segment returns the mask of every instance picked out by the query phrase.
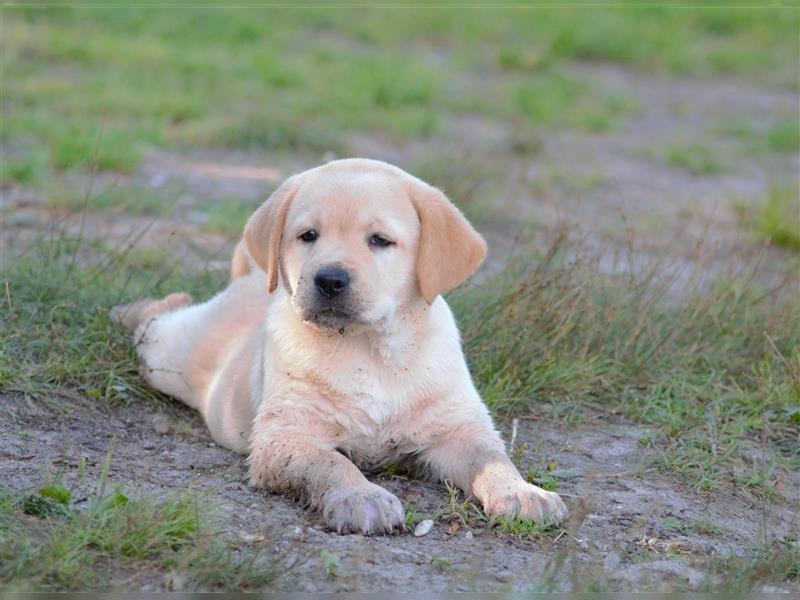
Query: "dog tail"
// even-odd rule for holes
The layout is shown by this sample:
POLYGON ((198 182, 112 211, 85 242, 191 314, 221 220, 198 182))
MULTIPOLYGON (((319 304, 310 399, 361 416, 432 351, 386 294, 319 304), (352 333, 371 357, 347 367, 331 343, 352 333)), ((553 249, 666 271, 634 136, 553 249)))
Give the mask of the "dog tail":
POLYGON ((114 306, 110 312, 110 318, 115 322, 120 324, 128 330, 133 331, 143 322, 154 319, 160 315, 192 304, 193 300, 190 294, 184 293, 172 293, 160 300, 149 298, 141 299, 129 304, 114 306))

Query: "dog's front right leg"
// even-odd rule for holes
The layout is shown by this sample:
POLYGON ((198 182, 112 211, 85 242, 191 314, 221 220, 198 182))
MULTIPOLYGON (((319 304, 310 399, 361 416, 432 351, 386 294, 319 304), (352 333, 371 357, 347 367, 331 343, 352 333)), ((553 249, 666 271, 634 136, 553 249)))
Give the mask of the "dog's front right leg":
POLYGON ((268 488, 275 491, 298 494, 307 500, 313 508, 320 510, 327 525, 338 532, 356 532, 367 534, 388 532, 401 525, 405 518, 404 509, 398 498, 383 488, 368 481, 356 466, 347 458, 336 450, 334 443, 320 430, 306 423, 301 426, 287 423, 284 415, 273 420, 262 415, 256 420, 251 438, 250 469, 250 485, 268 488))

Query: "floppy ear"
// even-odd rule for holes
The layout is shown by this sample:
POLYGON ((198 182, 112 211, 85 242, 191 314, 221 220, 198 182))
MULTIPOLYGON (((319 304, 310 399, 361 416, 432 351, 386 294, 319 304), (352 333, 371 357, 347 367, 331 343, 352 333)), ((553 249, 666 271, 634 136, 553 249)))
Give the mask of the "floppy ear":
POLYGON ((421 230, 417 268, 420 290, 427 303, 432 304, 437 295, 444 293, 458 286, 476 270, 486 255, 487 247, 483 238, 440 190, 419 181, 412 187, 411 198, 421 223, 421 230))
POLYGON ((293 176, 280 185, 247 221, 244 230, 244 239, 250 254, 257 265, 267 273, 268 292, 273 293, 278 286, 279 263, 279 251, 285 222, 288 209, 296 192, 298 181, 297 177, 293 176))

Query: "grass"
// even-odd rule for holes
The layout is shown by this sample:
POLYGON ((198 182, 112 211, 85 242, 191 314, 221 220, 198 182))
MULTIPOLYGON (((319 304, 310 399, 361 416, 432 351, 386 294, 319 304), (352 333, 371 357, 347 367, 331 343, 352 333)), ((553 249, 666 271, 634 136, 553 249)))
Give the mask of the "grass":
POLYGON ((766 134, 766 142, 769 149, 780 152, 800 152, 800 119, 787 119, 779 121, 769 128, 766 134))
POLYGON ((758 209, 756 220, 756 226, 759 233, 777 245, 800 250, 800 201, 799 190, 795 187, 778 187, 772 186, 769 191, 766 200, 758 209))
MULTIPOLYGON (((532 261, 527 247, 505 272, 484 284, 460 289, 449 297, 462 326, 469 362, 483 397, 497 415, 547 408, 561 418, 578 415, 586 406, 621 411, 634 421, 658 426, 660 433, 643 441, 661 455, 660 464, 699 489, 710 490, 732 483, 761 493, 767 490, 747 452, 767 427, 771 463, 784 467, 797 466, 800 453, 796 440, 800 427, 800 308, 784 293, 766 288, 744 267, 709 280, 689 279, 679 297, 669 291, 681 274, 655 262, 630 273, 602 274, 599 255, 569 244, 564 236, 556 239, 549 251, 532 261)), ((224 273, 176 271, 176 263, 148 252, 131 252, 59 235, 33 243, 28 251, 4 265, 2 326, 5 334, 0 352, 0 389, 26 394, 47 401, 60 397, 109 401, 161 397, 141 381, 128 337, 107 320, 108 307, 141 295, 158 296, 183 289, 202 299, 222 285, 224 273)), ((533 469, 531 477, 544 484, 547 467, 533 469)), ((631 256, 620 258, 619 265, 641 264, 631 256)), ((784 291, 794 285, 790 268, 784 291)))
POLYGON ((502 276, 479 287, 459 289, 449 298, 461 323, 471 368, 484 399, 497 414, 547 410, 560 419, 573 418, 588 409, 617 410, 636 422, 657 426, 659 433, 647 442, 662 458, 659 466, 670 470, 696 489, 709 490, 733 484, 758 493, 769 493, 771 485, 765 473, 752 477, 760 468, 747 450, 759 445, 761 434, 768 435, 768 463, 796 469, 800 457, 798 412, 800 403, 800 309, 789 291, 797 286, 796 271, 787 265, 786 282, 770 291, 745 267, 706 278, 702 266, 691 276, 653 260, 650 264, 631 255, 619 257, 617 274, 609 273, 601 252, 573 246, 563 232, 546 253, 532 260, 526 246, 502 276), (682 288, 678 295, 673 286, 679 281, 682 288))
MULTIPOLYGON (((569 74, 570 61, 608 61, 646 70, 699 74, 719 73, 758 77, 794 85, 797 77, 789 58, 795 53, 793 8, 736 9, 663 7, 587 8, 435 8, 371 7, 363 10, 332 7, 265 8, 208 6, 182 7, 65 6, 61 7, 4 7, 4 77, 3 96, 5 115, 2 138, 7 160, 1 175, 4 182, 31 183, 62 171, 97 169, 126 172, 134 169, 149 146, 255 148, 279 152, 347 150, 347 135, 354 131, 370 132, 398 141, 436 135, 444 115, 473 113, 514 122, 516 131, 530 131, 534 140, 540 128, 565 127, 593 130, 609 129, 636 106, 630 92, 605 93, 584 76, 569 74)), ((782 149, 797 147, 791 124, 770 134, 770 144, 782 149)))
POLYGON ((66 397, 81 402, 87 397, 102 401, 124 401, 133 397, 147 399, 161 398, 139 378, 134 353, 127 335, 108 321, 108 310, 111 306, 143 295, 160 295, 181 289, 192 290, 202 296, 222 282, 224 275, 178 272, 176 263, 163 256, 129 251, 134 239, 112 245, 99 242, 90 242, 55 232, 49 239, 40 239, 12 261, 4 261, 2 274, 5 299, 0 317, 4 334, 0 355, 0 390, 21 393, 52 403, 66 397), (142 261, 150 268, 142 270, 142 261))
MULTIPOLYGON (((600 269, 600 257, 563 236, 531 261, 532 248, 524 245, 505 273, 478 286, 467 286, 449 296, 462 326, 469 362, 482 395, 496 415, 547 411, 560 419, 575 419, 588 410, 615 413, 652 427, 652 434, 641 442, 651 447, 657 459, 654 465, 699 490, 729 489, 779 502, 779 490, 772 487, 783 469, 796 469, 799 463, 800 405, 800 308, 789 294, 765 287, 745 268, 696 281, 681 279, 682 294, 670 293, 670 285, 679 279, 661 264, 648 266, 628 255, 619 265, 638 265, 636 271, 600 269)), ((0 391, 22 393, 45 402, 125 402, 132 398, 162 400, 141 381, 128 337, 107 320, 107 307, 139 295, 189 290, 202 299, 220 287, 225 276, 204 271, 177 271, 164 257, 150 252, 117 251, 103 244, 57 235, 35 241, 21 256, 4 264, 2 323, 4 336, 0 352, 0 391), (149 265, 144 276, 139 264, 149 265)), ((451 487, 448 502, 433 515, 445 523, 528 539, 561 534, 523 520, 488 519, 474 503, 461 499, 451 487)), ((21 580, 65 589, 86 584, 79 571, 48 571, 40 580, 33 570, 21 580)), ((17 499, 3 504, 15 516, 10 523, 31 528, 11 533, 27 544, 37 543, 40 522, 19 517, 17 499)), ((532 461, 524 471, 537 485, 556 486, 558 470, 547 462, 532 461)), ((57 529, 41 551, 51 553, 58 538, 71 539, 68 529, 57 529)), ((56 513, 46 516, 48 526, 71 527, 73 522, 56 513)), ((135 505, 148 514, 160 514, 157 504, 135 505)), ((409 511, 410 525, 420 516, 409 511)), ((792 286, 791 270, 783 290, 792 286)), ((95 525, 81 521, 80 529, 95 525)))
POLYGON ((763 200, 756 205, 740 200, 735 201, 734 206, 741 221, 758 235, 772 244, 792 250, 800 250, 800 199, 798 188, 794 186, 771 186, 763 200))
POLYGON ((213 202, 210 202, 201 207, 208 216, 208 220, 203 227, 209 232, 223 235, 234 238, 240 235, 247 220, 257 207, 258 203, 247 202, 237 198, 224 198, 213 202))
POLYGON ((667 146, 664 151, 664 156, 667 163, 671 166, 687 170, 694 175, 711 175, 721 173, 727 170, 726 165, 719 160, 713 150, 706 146, 699 143, 682 144, 680 143, 672 143, 667 146))
POLYGON ((16 494, 0 486, 0 583, 6 591, 22 590, 59 591, 107 591, 126 588, 144 576, 152 577, 153 570, 171 579, 180 590, 249 589, 264 589, 276 577, 275 562, 258 559, 255 553, 239 556, 231 552, 227 541, 209 529, 210 506, 195 495, 185 493, 158 500, 129 497, 120 485, 106 492, 106 476, 110 453, 97 491, 77 502, 69 490, 61 484, 49 484, 30 494, 16 494))

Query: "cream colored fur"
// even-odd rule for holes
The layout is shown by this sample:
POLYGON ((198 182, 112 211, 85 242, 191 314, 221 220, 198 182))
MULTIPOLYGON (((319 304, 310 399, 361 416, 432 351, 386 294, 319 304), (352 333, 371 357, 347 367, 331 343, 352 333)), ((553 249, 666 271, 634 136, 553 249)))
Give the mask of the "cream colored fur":
POLYGON ((461 283, 478 267, 485 254, 485 242, 440 191, 386 163, 362 159, 339 160, 290 178, 255 212, 235 253, 228 287, 209 301, 191 306, 185 294, 116 308, 113 316, 133 329, 144 376, 151 385, 201 411, 216 443, 248 455, 251 484, 304 497, 335 531, 386 532, 404 523, 403 504, 386 490, 368 481, 359 468, 395 462, 414 464, 436 478, 449 480, 480 501, 487 513, 561 521, 568 512, 558 496, 525 482, 505 454, 504 446, 474 386, 462 352, 457 326, 442 293, 461 283), (314 272, 323 264, 341 265, 351 273, 353 318, 338 327, 323 326, 306 317, 315 300, 314 272), (393 245, 379 249, 368 243, 375 232, 391 240, 393 245), (320 235, 312 244, 298 238, 311 227, 320 235))

